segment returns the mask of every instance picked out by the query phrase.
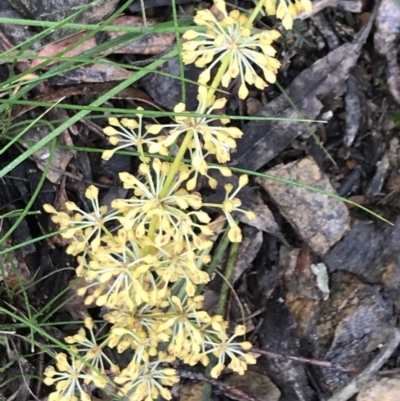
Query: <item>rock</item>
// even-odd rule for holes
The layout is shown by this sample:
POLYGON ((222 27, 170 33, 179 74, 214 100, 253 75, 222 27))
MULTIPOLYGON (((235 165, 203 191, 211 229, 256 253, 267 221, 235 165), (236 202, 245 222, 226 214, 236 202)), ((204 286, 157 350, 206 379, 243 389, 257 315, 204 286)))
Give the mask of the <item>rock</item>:
POLYGON ((279 401, 281 394, 280 390, 276 387, 269 377, 252 371, 247 371, 245 375, 241 375, 235 374, 228 377, 225 382, 241 389, 242 391, 251 396, 254 396, 261 401, 279 401))
MULTIPOLYGON (((315 191, 292 184, 279 182, 272 179, 258 178, 257 180, 266 190, 278 207, 281 213, 289 222, 300 236, 318 256, 324 256, 332 246, 340 240, 348 228, 349 213, 343 201, 315 191)), ((285 165, 280 165, 265 172, 275 177, 300 183, 331 193, 337 194, 330 183, 328 177, 323 174, 314 159, 309 156, 301 160, 285 165)))
POLYGON ((367 383, 362 389, 358 395, 356 401, 396 401, 400 400, 400 378, 384 378, 380 380, 367 383))
POLYGON ((201 400, 202 395, 203 391, 203 383, 197 383, 193 385, 188 385, 182 386, 180 397, 180 401, 196 401, 201 400))

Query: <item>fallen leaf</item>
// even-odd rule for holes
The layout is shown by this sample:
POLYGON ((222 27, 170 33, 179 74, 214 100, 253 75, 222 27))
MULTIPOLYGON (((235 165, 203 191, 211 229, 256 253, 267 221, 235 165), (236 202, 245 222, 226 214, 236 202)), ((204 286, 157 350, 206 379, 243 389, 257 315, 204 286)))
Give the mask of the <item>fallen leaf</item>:
MULTIPOLYGON (((65 170, 68 164, 76 152, 66 149, 62 149, 57 147, 54 152, 47 178, 53 183, 57 183, 65 170)), ((32 145, 32 143, 36 143, 49 134, 50 130, 49 126, 39 126, 41 127, 32 128, 25 133, 21 139, 20 143, 26 148, 29 149, 32 145)), ((50 149, 47 145, 34 152, 31 157, 36 163, 39 169, 43 171, 47 163, 47 161, 50 155, 50 149)), ((65 137, 69 137, 69 133, 64 131, 63 136, 65 137)), ((72 142, 71 138, 68 139, 72 142)))
POLYGON ((135 73, 121 67, 103 64, 94 64, 92 65, 69 71, 68 72, 51 77, 48 81, 49 85, 58 85, 62 86, 86 83, 100 83, 125 80, 135 73))
POLYGON ((242 228, 243 239, 240 245, 232 277, 232 283, 239 279, 244 272, 251 267, 251 263, 253 262, 261 248, 263 241, 263 236, 262 232, 252 227, 246 227, 246 226, 242 228))
MULTIPOLYGON (((175 57, 167 60, 159 69, 161 72, 169 74, 171 76, 157 73, 150 73, 140 80, 140 84, 144 89, 152 98, 157 100, 158 104, 167 109, 172 110, 176 105, 182 101, 182 86, 181 82, 178 78, 181 74, 179 57, 175 57)), ((185 82, 186 98, 187 111, 191 111, 196 109, 198 101, 197 100, 198 85, 189 82, 185 82)), ((184 66, 184 75, 187 80, 196 81, 197 80, 201 71, 202 70, 192 64, 184 66)))
MULTIPOLYGON (((33 100, 36 102, 54 102, 63 97, 67 98, 73 96, 99 96, 109 91, 115 87, 115 83, 111 82, 97 84, 75 85, 53 89, 47 87, 46 91, 37 96, 33 100)), ((129 87, 116 94, 113 98, 118 99, 134 100, 138 102, 143 102, 162 111, 145 92, 137 88, 129 87)), ((14 119, 29 111, 39 106, 34 105, 23 106, 13 106, 11 119, 14 119)))
POLYGON ((394 226, 376 224, 372 221, 356 221, 347 235, 325 256, 324 261, 331 273, 338 271, 346 271, 356 276, 369 283, 380 283, 385 285, 396 302, 399 302, 399 298, 398 289, 400 285, 400 255, 398 251, 398 245, 400 242, 400 219, 397 219, 394 226))
POLYGON ((349 147, 353 144, 355 138, 359 128, 360 124, 361 115, 360 102, 357 83, 356 79, 353 73, 350 73, 346 83, 345 105, 346 107, 346 131, 344 139, 344 144, 349 147))
POLYGON ((328 276, 326 267, 324 263, 312 263, 312 259, 309 250, 295 249, 282 246, 280 250, 280 260, 279 265, 283 272, 283 278, 284 284, 288 292, 286 296, 286 301, 293 301, 299 298, 306 298, 320 301, 328 299, 329 295, 328 276))
POLYGON ((179 400, 182 401, 196 401, 201 400, 202 395, 204 386, 203 383, 197 383, 193 385, 186 385, 182 386, 182 387, 179 400))
MULTIPOLYGON (((169 6, 173 5, 172 4, 171 0, 146 0, 143 4, 143 5, 145 9, 153 7, 169 6)), ((135 12, 143 10, 142 9, 142 2, 138 1, 134 1, 129 7, 130 12, 135 12)), ((186 4, 191 2, 194 0, 175 0, 175 4, 178 5, 186 4)))
MULTIPOLYGON (((28 267, 25 262, 21 257, 17 257, 17 254, 14 252, 5 256, 1 255, 0 258, 0 263, 1 267, 0 272, 0 282, 4 282, 8 289, 19 289, 22 284, 28 284, 32 279, 31 274, 28 267)), ((7 239, 4 244, 5 247, 10 247, 13 245, 11 240, 7 239)))
MULTIPOLYGON (((394 306, 391 301, 387 299, 379 285, 371 285, 364 283, 351 274, 343 272, 335 272, 330 277, 331 295, 328 300, 317 305, 317 320, 316 325, 310 325, 308 338, 313 339, 311 353, 313 358, 329 361, 344 366, 351 366, 360 370, 364 369, 370 360, 373 353, 380 345, 385 343, 396 324, 396 318, 392 311, 394 306)), ((323 386, 333 392, 352 381, 352 375, 348 372, 344 372, 332 367, 320 367, 323 386)))
MULTIPOLYGON (((120 0, 95 1, 91 0, 43 0, 39 1, 33 0, 7 0, 12 7, 20 12, 27 19, 41 20, 62 21, 73 13, 77 11, 81 8, 79 15, 71 22, 96 23, 102 21, 107 17, 112 14, 120 0), (96 4, 83 11, 82 7, 93 4, 96 4)), ((51 40, 58 39, 71 32, 71 30, 63 29, 53 31, 50 36, 51 40)))
MULTIPOLYGON (((296 334, 298 327, 288 308, 282 300, 280 290, 276 290, 268 300, 265 305, 265 312, 260 315, 261 325, 258 334, 260 348, 265 348, 274 352, 285 355, 301 355, 301 350, 300 343, 296 334)), ((294 401, 309 401, 314 399, 314 392, 310 386, 306 371, 305 365, 285 358, 278 359, 261 356, 257 362, 257 366, 262 369, 280 390, 282 394, 281 400, 294 401)))
MULTIPOLYGON (((175 39, 175 34, 155 34, 151 35, 146 35, 139 39, 129 41, 129 44, 122 48, 119 46, 112 47, 101 53, 138 54, 152 55, 162 53, 175 39)), ((38 58, 32 61, 30 69, 42 63, 44 58, 57 56, 58 54, 84 37, 88 33, 84 31, 69 37, 56 43, 52 43, 44 47, 37 55, 38 58)), ((62 55, 63 59, 75 57, 97 46, 97 37, 91 37, 69 51, 62 55)), ((112 21, 110 25, 115 26, 145 26, 142 17, 126 16, 121 16, 112 21)), ((111 40, 128 34, 124 32, 107 32, 106 40, 111 40)), ((157 21, 152 19, 147 20, 148 25, 153 25, 157 21)), ((51 61, 47 66, 56 63, 51 61)))
POLYGON ((386 57, 388 65, 387 80, 390 92, 397 102, 400 103, 400 69, 397 60, 397 40, 400 34, 400 7, 392 0, 382 0, 380 4, 375 24, 376 25, 376 29, 374 37, 374 46, 376 51, 386 57))

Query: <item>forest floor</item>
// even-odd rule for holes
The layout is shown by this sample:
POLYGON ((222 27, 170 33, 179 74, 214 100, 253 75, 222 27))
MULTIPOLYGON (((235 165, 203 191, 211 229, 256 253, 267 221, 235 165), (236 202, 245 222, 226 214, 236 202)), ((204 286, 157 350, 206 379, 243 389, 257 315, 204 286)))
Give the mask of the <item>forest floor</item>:
MULTIPOLYGON (((250 185, 240 193, 243 205, 257 214, 253 222, 240 217, 243 236, 227 285, 218 273, 204 289, 205 309, 212 315, 225 290, 225 318, 231 322, 246 322, 249 338, 260 357, 242 377, 227 370, 216 380, 210 378, 202 367, 178 366, 183 380, 172 389, 176 400, 187 401, 205 400, 204 383, 212 384, 209 400, 272 401, 400 400, 400 333, 397 328, 400 306, 400 73, 399 65, 400 5, 394 0, 316 1, 313 12, 298 16, 291 31, 284 31, 276 46, 281 63, 277 83, 262 90, 252 88, 246 101, 231 95, 224 111, 244 134, 231 154, 229 165, 250 175, 250 185)), ((85 316, 101 319, 104 308, 86 304, 74 292, 80 285, 75 276, 76 258, 65 252, 69 241, 56 235, 57 227, 42 207, 47 203, 62 211, 67 200, 86 205, 85 192, 91 183, 100 189, 99 203, 106 205, 127 194, 117 175, 124 170, 136 175, 140 159, 128 149, 105 161, 100 152, 111 147, 103 130, 109 116, 135 117, 130 111, 142 106, 154 114, 144 116, 146 123, 168 118, 175 105, 185 98, 188 112, 196 109, 197 79, 201 70, 192 65, 183 66, 179 56, 167 56, 176 47, 176 34, 169 27, 188 27, 198 7, 210 7, 207 1, 176 0, 176 14, 169 0, 145 0, 145 16, 139 0, 134 1, 111 23, 108 16, 127 2, 117 0, 100 2, 95 11, 79 13, 77 33, 66 19, 77 5, 74 0, 24 1, 3 0, 0 5, 0 175, 1 179, 0 290, 0 400, 47 400, 49 390, 42 382, 44 368, 52 361, 48 355, 65 336, 75 334, 85 316), (69 28, 43 24, 45 20, 64 21, 69 28), (150 24, 145 35, 137 35, 143 24, 150 24), (125 32, 105 28, 110 27, 131 27, 125 32)), ((210 202, 224 195, 200 180, 197 190, 210 202)), ((225 276, 230 255, 229 246, 216 259, 217 271, 225 276)), ((255 24, 262 28, 280 25, 273 18, 261 17, 255 24)), ((254 7, 253 1, 237 0, 235 6, 245 11, 254 7)), ((113 400, 102 392, 92 392, 92 400, 113 400)), ((216 255, 222 240, 218 238, 212 252, 216 255)))

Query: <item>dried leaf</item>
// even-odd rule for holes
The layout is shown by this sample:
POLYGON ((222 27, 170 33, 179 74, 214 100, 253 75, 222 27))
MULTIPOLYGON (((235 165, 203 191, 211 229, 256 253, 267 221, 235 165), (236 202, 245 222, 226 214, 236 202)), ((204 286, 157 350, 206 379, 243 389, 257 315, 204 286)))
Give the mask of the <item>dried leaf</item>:
POLYGON ((118 81, 124 80, 131 76, 134 72, 125 69, 121 67, 103 64, 95 64, 69 71, 63 74, 58 75, 49 79, 49 85, 71 85, 85 83, 100 83, 118 81))
MULTIPOLYGON (((147 0, 143 2, 143 5, 145 9, 155 7, 167 6, 171 6, 172 3, 171 0, 147 0)), ((135 12, 143 10, 142 9, 142 2, 140 1, 134 1, 129 7, 130 12, 135 12)), ((175 0, 175 4, 178 5, 185 4, 193 2, 193 0, 175 0)))
POLYGON ((252 227, 246 227, 246 226, 242 229, 243 239, 239 248, 238 254, 233 273, 232 278, 233 284, 246 270, 250 268, 252 263, 256 257, 260 249, 263 242, 263 235, 261 231, 257 230, 252 227))
MULTIPOLYGON (((48 89, 32 100, 38 102, 54 102, 64 97, 67 98, 73 96, 85 95, 86 96, 99 96, 111 90, 115 85, 115 83, 110 82, 108 83, 96 84, 76 85, 53 89, 48 89)), ((118 99, 127 99, 145 103, 159 109, 149 96, 141 90, 137 88, 129 87, 112 97, 118 99)), ((29 106, 17 106, 13 107, 13 112, 11 118, 11 120, 39 106, 31 105, 29 106)))
MULTIPOLYGON (((137 40, 130 41, 128 45, 122 48, 119 46, 107 49, 106 53, 133 54, 142 54, 151 55, 158 54, 165 50, 172 43, 175 38, 175 34, 155 34, 146 36, 137 40)), ((56 43, 52 43, 44 47, 36 56, 41 57, 32 61, 31 68, 38 65, 43 62, 43 57, 54 57, 71 45, 75 43, 88 33, 84 31, 69 37, 56 43)), ((64 53, 63 58, 73 58, 97 46, 97 41, 96 37, 91 37, 65 54, 64 53)), ((113 21, 110 25, 117 26, 144 26, 143 19, 139 17, 127 16, 121 16, 113 21)), ((125 32, 109 32, 107 35, 107 40, 118 38, 126 34, 125 32)), ((147 20, 148 25, 154 24, 156 20, 147 20)), ((53 64, 53 62, 48 64, 53 64)))
POLYGON ((361 0, 339 0, 337 6, 338 8, 348 12, 357 13, 361 12, 361 11, 363 7, 363 1, 361 0))
MULTIPOLYGON (((68 164, 76 152, 66 149, 62 149, 57 147, 54 152, 47 178, 53 183, 57 183, 65 170, 68 164)), ((25 148, 30 148, 32 144, 37 142, 49 134, 50 127, 45 126, 41 126, 28 130, 21 139, 21 143, 25 148)), ((45 146, 35 152, 31 157, 36 163, 39 169, 43 171, 47 163, 47 160, 50 155, 50 151, 49 147, 45 146)), ((64 132, 62 137, 68 137, 70 142, 72 142, 68 132, 64 132)))
POLYGON ((353 144, 355 138, 359 128, 361 116, 360 99, 359 99, 357 83, 356 78, 352 72, 346 82, 346 92, 345 96, 346 114, 346 131, 344 139, 344 144, 349 147, 353 144))
MULTIPOLYGON (((73 22, 92 23, 97 23, 102 21, 114 11, 120 0, 95 1, 91 0, 43 0, 39 1, 33 0, 5 0, 15 9, 28 19, 57 21, 61 21, 75 12, 84 6, 96 3, 96 4, 80 13, 73 22)), ((51 40, 59 39, 72 31, 63 29, 52 32, 51 36, 51 40)))
MULTIPOLYGON (((67 296, 69 299, 64 306, 64 309, 68 311, 71 315, 74 320, 84 320, 85 318, 90 316, 88 309, 96 306, 94 302, 90 305, 85 305, 84 301, 85 297, 83 296, 78 296, 76 293, 79 289, 87 286, 88 284, 84 278, 81 278, 77 281, 73 280, 69 285, 73 284, 73 286, 68 292, 67 296)), ((86 295, 87 296, 93 294, 93 291, 99 287, 96 284, 95 289, 91 288, 90 287, 86 295)))
POLYGON ((400 103, 400 69, 397 60, 397 40, 400 34, 400 7, 392 0, 382 0, 379 8, 378 15, 376 19, 376 31, 374 37, 375 50, 386 57, 388 65, 388 71, 387 71, 389 91, 398 103, 400 103))
MULTIPOLYGON (((144 78, 140 80, 140 84, 151 97, 157 100, 158 104, 167 109, 172 110, 175 106, 177 104, 182 101, 182 86, 181 81, 177 78, 181 75, 179 58, 175 57, 166 61, 159 69, 162 72, 172 75, 173 76, 168 76, 157 73, 153 73, 147 74, 144 78)), ((198 85, 187 82, 185 82, 186 94, 186 102, 187 110, 195 110, 198 102, 197 99, 198 85)), ((197 80, 201 71, 202 70, 191 64, 184 67, 184 75, 187 80, 197 81, 197 80)))
POLYGON ((193 385, 188 385, 182 386, 180 397, 179 401, 196 401, 201 400, 202 395, 203 391, 203 383, 197 383, 193 385))
MULTIPOLYGON (((260 344, 260 348, 265 348, 277 353, 289 355, 300 355, 302 353, 297 335, 298 327, 289 310, 285 304, 281 299, 281 294, 278 289, 267 302, 265 306, 265 311, 261 316, 262 322, 258 335, 260 344)), ((307 377, 305 365, 288 359, 279 359, 264 357, 260 357, 257 363, 258 367, 263 369, 282 393, 281 400, 300 401, 309 401, 314 399, 314 392, 310 386, 307 377)))
POLYGON ((288 291, 286 299, 292 301, 299 298, 313 299, 321 301, 329 298, 329 292, 327 268, 324 263, 312 264, 310 252, 307 250, 294 249, 286 247, 281 247, 280 252, 280 267, 283 271, 283 278, 285 287, 288 291))
POLYGON ((339 270, 348 272, 370 283, 382 283, 390 290, 395 300, 399 300, 398 290, 400 283, 400 255, 398 251, 398 246, 400 242, 400 219, 397 219, 394 226, 386 225, 382 226, 371 221, 356 221, 347 235, 325 256, 324 261, 331 273, 339 270))
MULTIPOLYGON (((351 366, 361 370, 365 368, 371 358, 371 353, 385 343, 396 324, 396 318, 392 313, 393 303, 386 298, 379 286, 366 284, 359 280, 353 275, 343 272, 336 272, 331 275, 331 295, 328 301, 320 303, 317 313, 318 318, 316 326, 311 325, 310 336, 314 339, 312 354, 313 358, 325 360, 344 366, 351 366)), ((348 373, 329 367, 321 367, 321 372, 323 376, 323 385, 334 391, 350 382, 353 376, 348 373)))

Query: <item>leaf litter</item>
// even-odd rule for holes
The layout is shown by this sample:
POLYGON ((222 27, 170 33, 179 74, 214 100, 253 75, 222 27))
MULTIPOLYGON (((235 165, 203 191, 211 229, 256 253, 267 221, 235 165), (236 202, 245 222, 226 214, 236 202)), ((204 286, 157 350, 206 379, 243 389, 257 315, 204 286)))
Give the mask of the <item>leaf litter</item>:
MULTIPOLYGON (((311 130, 326 135, 320 138, 336 165, 332 164, 319 146, 314 146, 307 123, 287 121, 252 121, 244 124, 244 138, 232 154, 232 166, 266 172, 271 175, 312 186, 324 191, 354 196, 395 222, 394 227, 386 226, 353 209, 349 211, 344 202, 310 190, 265 178, 255 180, 240 196, 243 205, 250 206, 256 214, 255 222, 241 218, 244 236, 233 271, 228 307, 231 323, 242 319, 237 303, 239 298, 248 320, 246 324, 260 349, 268 349, 282 356, 279 360, 262 355, 257 365, 260 372, 250 371, 243 379, 256 387, 249 388, 228 372, 220 381, 212 380, 191 369, 180 374, 187 380, 177 397, 184 400, 185 389, 197 381, 208 380, 214 387, 213 400, 236 399, 242 401, 265 398, 264 382, 272 381, 276 399, 287 401, 326 399, 333 395, 339 401, 350 399, 340 391, 357 380, 356 372, 366 372, 374 354, 392 337, 400 305, 398 295, 399 270, 397 252, 399 222, 394 218, 398 207, 393 184, 397 171, 398 151, 390 145, 382 128, 390 126, 390 135, 397 139, 399 131, 394 117, 391 125, 386 123, 400 100, 396 42, 399 32, 399 10, 393 0, 385 0, 371 9, 360 1, 322 1, 314 2, 319 15, 302 15, 311 33, 302 43, 319 42, 321 47, 290 48, 286 72, 280 76, 286 95, 271 87, 262 93, 253 90, 247 111, 262 117, 306 118, 311 124, 311 130), (312 367, 284 356, 304 356, 333 365, 312 367), (388 99, 388 93, 376 86, 387 81, 389 94, 389 116, 384 110, 382 98, 388 99), (385 66, 377 59, 371 45, 372 35, 376 52, 384 56, 385 66), (328 120, 324 126, 314 120, 328 120), (377 206, 384 199, 385 208, 377 206)), ((104 202, 108 204, 121 188, 116 175, 120 169, 137 169, 137 158, 128 156, 104 164, 95 153, 67 150, 63 148, 56 151, 47 181, 35 202, 35 210, 40 210, 42 204, 72 200, 85 204, 84 191, 91 182, 102 185, 104 202)), ((18 274, 32 286, 28 294, 32 308, 39 309, 70 284, 72 275, 62 269, 76 263, 64 252, 67 244, 51 239, 24 246, 15 253, 18 274)), ((86 104, 135 72, 119 66, 94 63, 44 81, 40 90, 36 89, 29 94, 29 99, 52 103, 63 97, 76 105, 86 104)), ((183 97, 180 76, 179 58, 172 58, 159 71, 172 75, 149 74, 138 83, 113 98, 106 106, 136 108, 142 103, 169 111, 183 97)), ((9 212, 24 208, 34 189, 47 147, 5 176, 0 205, 9 212)), ((43 18, 59 22, 83 3, 71 2, 70 10, 66 10, 65 1, 49 0, 40 5, 28 0, 8 1, 0 6, 0 15, 4 17, 43 18)), ((175 34, 149 36, 120 47, 110 46, 106 54, 135 66, 150 55, 160 55, 173 44, 175 34)), ((16 64, 19 72, 40 65, 42 57, 55 56, 89 32, 84 32, 65 38, 71 31, 57 30, 49 42, 37 42, 24 52, 33 62, 23 59, 16 64)), ((63 134, 59 144, 107 148, 107 142, 101 133, 105 117, 78 123, 63 134)), ((23 221, 4 248, 32 241, 54 229, 46 216, 33 215, 23 221)), ((102 313, 77 297, 67 302, 67 294, 52 318, 56 321, 81 319, 89 315, 100 317, 102 313)), ((0 45, 4 51, 34 36, 34 31, 14 25, 0 24, 0 45)), ((395 397, 395 379, 384 379, 377 383, 369 380, 358 397, 359 401, 370 400, 372 394, 395 397)), ((76 22, 100 23, 115 10, 117 2, 100 2, 97 6, 81 13, 76 22)), ((123 32, 110 32, 89 39, 62 57, 80 57, 100 44, 123 37, 123 32)), ((31 128, 19 143, 3 154, 2 166, 17 157, 20 144, 27 146, 45 136, 49 127, 31 128)), ((16 124, 38 117, 42 112, 36 105, 12 107, 10 120, 16 124)), ((137 0, 129 6, 131 14, 112 21, 115 26, 144 25, 137 0)), ((171 11, 165 1, 145 1, 145 7, 152 16, 171 11)), ((72 110, 56 109, 44 116, 49 123, 58 124, 68 118, 72 110)), ((244 115, 246 109, 239 99, 232 97, 225 110, 227 114, 244 115)), ((375 372, 386 362, 386 370, 396 369, 398 354, 393 348, 375 372)), ((195 86, 187 81, 186 90, 190 109, 196 107, 195 86)), ((199 189, 209 201, 223 196, 202 183, 199 189)), ((208 287, 218 296, 222 280, 216 275, 208 287)), ((185 75, 195 82, 200 70, 187 66, 185 75)), ((0 77, 7 77, 11 66, 4 62, 0 67, 0 77)), ((192 2, 176 0, 182 10, 189 10, 192 2)), ((58 333, 61 339, 70 330, 65 324, 58 333)), ((18 305, 16 312, 26 316, 26 305, 18 305)), ((220 182, 237 182, 237 177, 219 178, 220 182)), ((38 365, 28 371, 39 376, 42 372, 38 365)), ((51 71, 57 62, 48 64, 41 72, 51 71)), ((4 225, 9 227, 16 219, 4 218, 4 225)), ((27 391, 17 399, 31 399, 27 391)), ((26 353, 24 346, 19 344, 18 354, 26 353)), ((3 395, 13 396, 11 385, 3 395)), ((225 263, 223 258, 218 267, 223 273, 225 263)), ((147 17, 147 24, 159 22, 147 17)), ((9 354, 1 364, 10 363, 9 354)), ((289 38, 281 46, 291 46, 289 38)), ((3 324, 10 322, 0 314, 3 324)))

